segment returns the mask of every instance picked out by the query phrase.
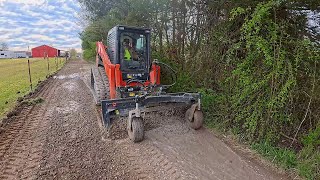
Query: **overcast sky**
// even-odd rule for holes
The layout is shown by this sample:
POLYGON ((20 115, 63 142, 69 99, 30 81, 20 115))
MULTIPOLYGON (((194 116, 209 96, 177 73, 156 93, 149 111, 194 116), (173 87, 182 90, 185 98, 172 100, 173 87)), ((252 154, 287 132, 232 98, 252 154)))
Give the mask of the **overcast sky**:
POLYGON ((80 7, 76 0, 0 0, 0 42, 5 42, 9 44, 9 50, 27 50, 29 44, 30 48, 45 44, 54 46, 59 49, 66 50, 72 48, 81 49, 81 42, 78 34, 81 30, 81 28, 78 24, 78 12, 80 7))

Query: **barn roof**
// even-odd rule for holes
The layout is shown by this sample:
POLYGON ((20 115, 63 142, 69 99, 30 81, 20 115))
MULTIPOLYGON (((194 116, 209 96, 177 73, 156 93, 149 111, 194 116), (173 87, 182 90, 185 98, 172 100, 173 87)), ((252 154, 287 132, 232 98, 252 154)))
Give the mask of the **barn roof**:
POLYGON ((31 49, 35 49, 43 47, 43 46, 51 48, 58 50, 60 49, 58 49, 48 45, 40 45, 42 46, 38 46, 31 49))

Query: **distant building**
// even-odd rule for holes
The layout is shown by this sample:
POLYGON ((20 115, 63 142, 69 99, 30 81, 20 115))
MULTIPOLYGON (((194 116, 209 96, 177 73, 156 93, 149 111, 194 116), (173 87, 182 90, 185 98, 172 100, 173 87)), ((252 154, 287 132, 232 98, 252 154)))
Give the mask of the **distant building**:
POLYGON ((13 58, 27 58, 31 56, 31 54, 29 52, 25 51, 14 51, 14 55, 15 57, 13 58))
POLYGON ((0 59, 6 59, 15 58, 14 52, 12 51, 0 51, 0 59))
POLYGON ((69 52, 67 51, 60 51, 60 57, 66 57, 69 52))
POLYGON ((31 52, 27 52, 27 57, 32 58, 32 56, 31 52))
POLYGON ((60 56, 60 50, 57 49, 53 47, 47 45, 43 45, 41 46, 37 46, 39 47, 32 48, 32 57, 36 58, 43 57, 55 57, 60 56))

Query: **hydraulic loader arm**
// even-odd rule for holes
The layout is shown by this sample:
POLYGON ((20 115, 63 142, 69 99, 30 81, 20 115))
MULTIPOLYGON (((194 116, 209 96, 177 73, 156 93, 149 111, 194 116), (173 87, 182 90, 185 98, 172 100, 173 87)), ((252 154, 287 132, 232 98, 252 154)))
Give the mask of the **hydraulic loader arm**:
POLYGON ((120 65, 116 64, 116 65, 111 63, 110 59, 106 51, 107 47, 101 42, 97 42, 96 45, 97 56, 96 57, 96 66, 99 66, 99 61, 102 61, 103 67, 104 65, 105 72, 108 78, 109 82, 110 95, 110 99, 112 99, 116 98, 116 87, 117 83, 120 83, 120 77, 115 75, 118 72, 120 72, 120 65))
POLYGON ((105 67, 114 65, 112 64, 106 51, 107 47, 101 42, 99 40, 96 44, 96 49, 97 53, 96 64, 98 65, 100 60, 101 60, 104 66, 105 67))

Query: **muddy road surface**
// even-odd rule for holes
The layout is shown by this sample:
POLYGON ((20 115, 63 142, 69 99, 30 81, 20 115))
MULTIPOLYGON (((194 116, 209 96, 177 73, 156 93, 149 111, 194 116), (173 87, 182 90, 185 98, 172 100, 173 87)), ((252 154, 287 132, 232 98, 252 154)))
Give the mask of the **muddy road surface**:
POLYGON ((101 125, 100 117, 89 86, 89 75, 91 64, 80 60, 69 62, 65 67, 45 84, 35 96, 43 98, 45 102, 21 109, 18 115, 11 118, 9 123, 3 127, 0 136, 0 179, 153 179, 250 179, 287 179, 251 161, 247 158, 239 154, 220 140, 213 134, 204 128, 198 131, 190 130, 184 122, 183 115, 172 113, 160 113, 148 118, 153 121, 164 121, 167 123, 159 123, 146 131, 144 142, 134 144, 130 142, 126 136, 120 135, 116 138, 112 138, 101 125))

